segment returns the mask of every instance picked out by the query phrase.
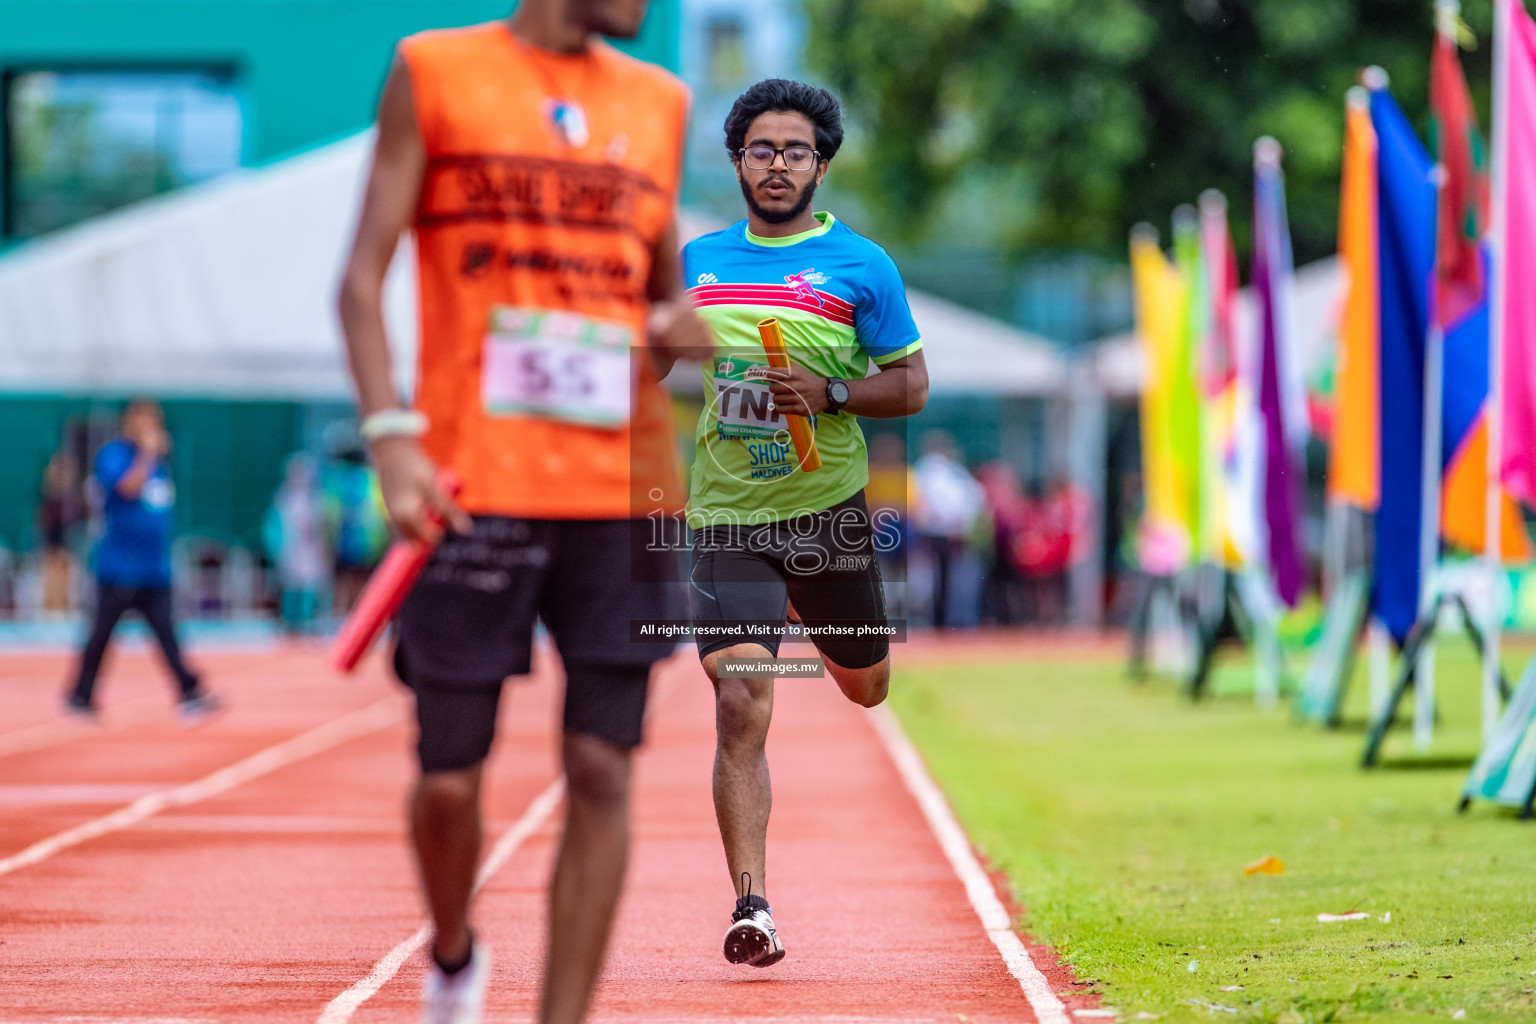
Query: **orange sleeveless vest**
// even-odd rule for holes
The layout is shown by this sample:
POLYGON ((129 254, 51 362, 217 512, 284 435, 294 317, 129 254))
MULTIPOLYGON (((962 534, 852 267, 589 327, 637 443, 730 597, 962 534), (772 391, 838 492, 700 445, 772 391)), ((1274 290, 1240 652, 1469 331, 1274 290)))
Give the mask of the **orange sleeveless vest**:
POLYGON ((420 316, 416 404, 431 420, 423 447, 434 460, 457 471, 464 482, 461 503, 473 513, 539 518, 627 518, 657 507, 681 508, 681 485, 670 403, 639 351, 632 360, 631 421, 623 428, 600 428, 524 414, 487 411, 482 395, 482 368, 489 317, 494 306, 568 311, 630 327, 636 345, 643 345, 653 251, 675 212, 688 100, 686 88, 672 75, 596 41, 579 56, 539 50, 519 40, 503 22, 421 33, 401 41, 428 163, 415 219, 420 316), (587 131, 561 133, 555 100, 576 100, 584 112, 587 131))

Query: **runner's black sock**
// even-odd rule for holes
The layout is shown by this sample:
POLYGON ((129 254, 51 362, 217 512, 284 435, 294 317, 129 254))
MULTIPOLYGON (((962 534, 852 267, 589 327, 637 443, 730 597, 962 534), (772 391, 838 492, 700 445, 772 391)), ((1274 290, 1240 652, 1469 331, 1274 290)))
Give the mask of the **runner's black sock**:
POLYGON ((772 912, 768 902, 764 897, 754 894, 750 894, 737 900, 737 905, 738 909, 760 909, 772 912))
POLYGON ((432 959, 443 974, 450 977, 457 974, 468 966, 473 956, 474 941, 472 932, 470 932, 470 940, 462 957, 453 963, 446 962, 438 956, 434 942, 431 951, 432 959))

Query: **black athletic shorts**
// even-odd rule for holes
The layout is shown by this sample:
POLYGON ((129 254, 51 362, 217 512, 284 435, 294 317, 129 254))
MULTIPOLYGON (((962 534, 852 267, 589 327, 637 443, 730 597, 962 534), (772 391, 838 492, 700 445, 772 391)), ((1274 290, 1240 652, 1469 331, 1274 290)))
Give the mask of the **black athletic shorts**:
POLYGON ((864 668, 880 662, 889 652, 889 638, 882 633, 848 636, 815 633, 819 628, 857 631, 859 627, 887 626, 885 598, 863 491, 826 510, 776 523, 748 526, 714 524, 695 531, 689 592, 695 626, 709 629, 697 639, 700 657, 736 644, 757 643, 777 655, 788 601, 792 601, 802 623, 812 632, 812 640, 826 659, 844 668, 864 668), (777 628, 767 634, 750 632, 748 626, 773 623, 777 628))
POLYGON ((590 734, 627 748, 639 745, 650 666, 669 652, 664 646, 630 640, 631 619, 683 615, 674 552, 651 550, 648 520, 542 520, 476 516, 472 534, 446 536, 403 605, 397 620, 396 673, 417 695, 420 758, 424 771, 456 770, 478 763, 490 752, 502 680, 530 671, 535 621, 541 618, 555 642, 567 676, 563 723, 566 731, 590 734))

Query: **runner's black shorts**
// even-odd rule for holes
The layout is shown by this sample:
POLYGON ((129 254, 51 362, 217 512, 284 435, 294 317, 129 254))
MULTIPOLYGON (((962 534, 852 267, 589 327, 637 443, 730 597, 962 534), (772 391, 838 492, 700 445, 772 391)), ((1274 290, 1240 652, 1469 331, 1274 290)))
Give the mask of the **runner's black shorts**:
POLYGON ((889 654, 885 597, 863 490, 828 509, 781 522, 751 526, 716 523, 695 531, 689 591, 700 657, 737 644, 756 642, 777 656, 789 600, 826 660, 845 668, 866 668, 879 662, 889 654))
POLYGON ((567 676, 562 725, 566 731, 591 735, 628 749, 640 744, 651 664, 670 653, 665 646, 631 641, 630 620, 683 615, 676 553, 649 546, 650 526, 647 520, 557 520, 475 516, 471 534, 446 536, 401 608, 397 621, 396 673, 416 694, 419 731, 418 752, 423 772, 459 770, 481 762, 491 749, 503 680, 530 672, 536 619, 542 619, 560 655, 567 676))

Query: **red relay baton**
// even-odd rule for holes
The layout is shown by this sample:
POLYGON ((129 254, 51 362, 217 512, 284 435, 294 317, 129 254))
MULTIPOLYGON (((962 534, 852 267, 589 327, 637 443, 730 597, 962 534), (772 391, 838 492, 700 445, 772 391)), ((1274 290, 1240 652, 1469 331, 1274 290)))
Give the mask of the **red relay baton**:
MULTIPOLYGON (((353 610, 344 622, 333 643, 329 658, 332 668, 344 673, 353 671, 363 656, 396 613, 426 565, 437 544, 421 541, 398 540, 392 544, 364 587, 353 610)), ((438 474, 438 485, 451 496, 457 496, 461 485, 456 475, 447 469, 438 474)), ((435 509, 428 509, 428 522, 441 529, 444 521, 435 509)))

